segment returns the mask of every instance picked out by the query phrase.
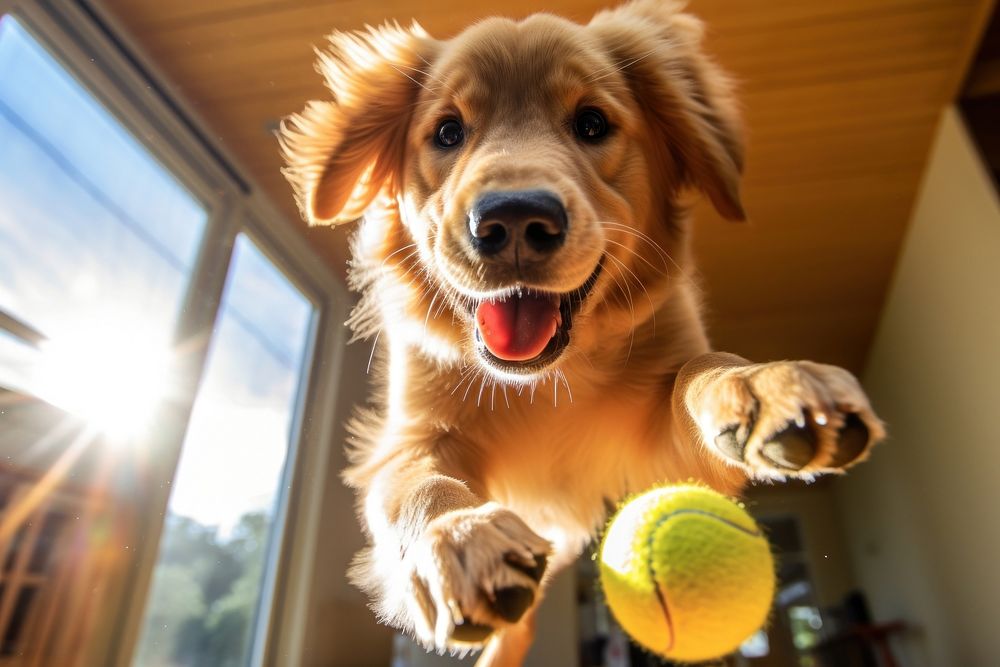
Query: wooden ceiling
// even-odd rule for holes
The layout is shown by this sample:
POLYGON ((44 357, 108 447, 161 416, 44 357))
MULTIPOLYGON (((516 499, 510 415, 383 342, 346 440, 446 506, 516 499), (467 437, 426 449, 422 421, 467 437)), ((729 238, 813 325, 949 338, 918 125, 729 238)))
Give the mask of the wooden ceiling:
MULTIPOLYGON (((699 208, 696 245, 705 286, 711 332, 717 347, 758 359, 802 357, 838 363, 860 373, 873 335, 940 112, 954 100, 994 0, 692 0, 690 10, 708 22, 708 50, 740 81, 749 137, 745 197, 751 225, 725 224, 706 206, 699 208)), ((331 30, 416 18, 430 33, 443 38, 481 17, 498 13, 517 18, 542 9, 582 21, 607 4, 591 0, 507 1, 429 0, 420 3, 392 0, 104 0, 99 4, 168 79, 167 87, 203 120, 244 172, 300 226, 271 133, 277 119, 302 108, 305 100, 324 97, 324 88, 313 68, 313 48, 331 30)), ((343 264, 345 230, 303 231, 331 263, 343 264)))

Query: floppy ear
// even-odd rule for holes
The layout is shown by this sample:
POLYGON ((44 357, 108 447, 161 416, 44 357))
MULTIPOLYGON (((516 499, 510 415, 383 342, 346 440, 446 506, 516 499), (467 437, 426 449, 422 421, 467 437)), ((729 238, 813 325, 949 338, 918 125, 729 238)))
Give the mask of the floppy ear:
POLYGON ((681 12, 684 3, 663 0, 636 0, 618 8, 596 14, 589 27, 620 69, 669 154, 677 184, 697 187, 709 197, 720 214, 731 220, 745 220, 739 190, 743 161, 742 128, 727 76, 702 53, 702 25, 696 18, 681 12))
POLYGON ((310 101, 301 113, 292 115, 282 122, 279 133, 281 151, 287 165, 283 172, 293 187, 301 215, 312 225, 344 223, 358 219, 380 191, 397 187, 405 152, 406 134, 413 105, 434 43, 418 24, 414 23, 408 30, 394 24, 352 32, 335 32, 329 38, 329 49, 317 51, 317 66, 333 96, 333 101, 310 101))

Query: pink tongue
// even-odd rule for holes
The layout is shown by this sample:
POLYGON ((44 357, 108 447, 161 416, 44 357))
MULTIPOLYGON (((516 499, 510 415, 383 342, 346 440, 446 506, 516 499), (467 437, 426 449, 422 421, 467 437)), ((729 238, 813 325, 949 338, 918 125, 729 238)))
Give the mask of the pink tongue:
POLYGON ((503 301, 483 301, 476 311, 476 320, 480 335, 490 352, 498 358, 509 361, 523 361, 532 359, 542 352, 556 332, 560 315, 558 301, 550 297, 532 294, 513 296, 503 301))

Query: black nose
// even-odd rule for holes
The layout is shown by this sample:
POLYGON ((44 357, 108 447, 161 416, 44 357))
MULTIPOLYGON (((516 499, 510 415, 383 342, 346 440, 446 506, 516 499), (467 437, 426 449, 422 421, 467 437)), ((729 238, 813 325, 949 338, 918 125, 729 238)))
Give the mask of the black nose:
POLYGON ((551 193, 543 190, 487 192, 477 200, 469 214, 469 229, 472 246, 483 256, 495 256, 505 259, 540 259, 556 250, 564 243, 567 229, 567 215, 561 200, 551 193))

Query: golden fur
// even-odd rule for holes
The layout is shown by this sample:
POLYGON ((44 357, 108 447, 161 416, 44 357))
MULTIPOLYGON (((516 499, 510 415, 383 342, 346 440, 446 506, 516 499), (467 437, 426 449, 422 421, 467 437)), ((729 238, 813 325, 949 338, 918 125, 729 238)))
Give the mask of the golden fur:
POLYGON ((350 280, 362 297, 350 321, 358 337, 376 337, 381 386, 373 408, 356 419, 348 483, 357 488, 371 548, 361 556, 353 578, 372 595, 379 617, 440 650, 476 646, 494 629, 480 663, 518 665, 530 641, 530 610, 551 574, 573 561, 604 520, 608 504, 661 481, 697 478, 727 493, 738 493, 748 478, 778 478, 836 471, 862 457, 883 432, 861 389, 847 371, 808 362, 753 364, 732 355, 712 353, 700 320, 688 252, 688 193, 700 190, 728 219, 744 218, 739 192, 743 145, 737 113, 726 77, 701 51, 701 25, 673 2, 641 0, 599 14, 585 27, 544 13, 520 21, 484 20, 449 41, 433 40, 418 25, 333 34, 318 60, 333 100, 312 103, 282 126, 282 147, 302 214, 313 224, 336 224, 364 217, 355 238, 350 280), (571 342, 554 362, 527 370, 494 364, 475 350, 473 312, 478 301, 504 290, 525 287, 561 295, 579 289, 593 274, 598 277, 573 318, 571 342), (468 212, 482 192, 541 188, 559 195, 571 222, 563 247, 547 262, 518 267, 482 261, 468 246, 468 212), (613 129, 601 143, 583 143, 571 131, 580 108, 599 108, 613 129), (457 150, 440 150, 432 140, 442 117, 462 120, 466 138, 457 150))

